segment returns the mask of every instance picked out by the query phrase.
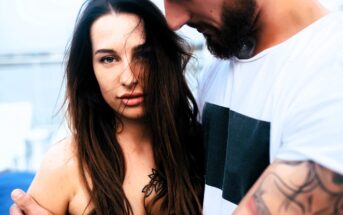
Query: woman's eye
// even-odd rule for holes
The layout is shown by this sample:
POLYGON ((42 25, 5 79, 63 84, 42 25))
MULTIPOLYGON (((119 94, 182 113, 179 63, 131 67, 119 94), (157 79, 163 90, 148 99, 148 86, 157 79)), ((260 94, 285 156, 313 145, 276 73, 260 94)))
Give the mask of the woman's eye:
POLYGON ((149 58, 150 52, 149 50, 139 50, 141 51, 137 52, 135 57, 137 58, 135 59, 142 60, 147 60, 149 58))
POLYGON ((135 59, 139 61, 144 60, 146 60, 146 56, 142 54, 137 54, 135 57, 135 59))
POLYGON ((148 45, 144 44, 136 48, 135 53, 134 51, 134 56, 136 60, 145 60, 149 59, 149 58, 151 54, 151 49, 148 45))
POLYGON ((116 59, 114 56, 104 56, 106 57, 102 57, 100 60, 101 63, 108 64, 113 62, 117 60, 116 59))

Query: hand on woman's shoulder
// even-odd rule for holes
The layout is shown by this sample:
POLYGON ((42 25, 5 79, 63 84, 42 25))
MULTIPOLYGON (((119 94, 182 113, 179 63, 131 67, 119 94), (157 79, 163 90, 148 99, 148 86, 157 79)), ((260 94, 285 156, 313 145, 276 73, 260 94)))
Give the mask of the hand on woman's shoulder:
POLYGON ((64 214, 68 211, 69 203, 73 197, 78 186, 76 178, 79 178, 78 164, 75 144, 72 138, 66 138, 51 146, 41 163, 41 165, 28 191, 40 205, 52 212, 54 214, 64 214))

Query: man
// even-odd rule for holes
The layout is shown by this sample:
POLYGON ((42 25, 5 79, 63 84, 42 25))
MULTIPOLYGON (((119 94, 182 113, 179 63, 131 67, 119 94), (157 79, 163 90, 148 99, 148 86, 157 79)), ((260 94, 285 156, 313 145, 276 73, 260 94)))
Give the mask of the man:
POLYGON ((206 184, 204 202, 204 215, 243 214, 343 214, 343 118, 341 113, 343 109, 343 31, 339 30, 343 24, 343 14, 329 14, 316 0, 165 0, 166 17, 170 26, 175 30, 186 24, 195 28, 205 36, 209 50, 216 56, 230 61, 215 60, 206 70, 200 82, 199 95, 198 99, 207 146, 206 184))
MULTIPOLYGON (((204 215, 242 214, 343 214, 343 83, 343 29, 343 14, 329 14, 316 0, 165 0, 166 17, 171 28, 176 30, 185 24, 195 28, 205 36, 209 49, 216 57, 229 60, 214 60, 204 73, 199 88, 199 106, 202 111, 201 117, 205 132, 207 159, 204 215)), ((32 211, 40 208, 33 204, 29 196, 24 195, 14 196, 19 207, 28 208, 32 211)))

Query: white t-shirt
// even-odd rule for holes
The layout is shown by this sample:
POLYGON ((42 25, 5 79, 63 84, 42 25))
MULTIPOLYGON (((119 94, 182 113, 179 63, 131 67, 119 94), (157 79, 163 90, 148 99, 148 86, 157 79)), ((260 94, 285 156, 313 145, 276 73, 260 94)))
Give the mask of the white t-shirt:
POLYGON ((207 148, 206 181, 204 204, 204 215, 227 215, 231 213, 244 195, 267 166, 275 159, 294 161, 311 160, 324 166, 338 173, 343 174, 343 13, 332 13, 320 19, 284 42, 266 50, 249 59, 241 59, 233 58, 228 61, 215 59, 203 72, 198 91, 198 103, 201 113, 200 117, 205 131, 205 143, 207 148))

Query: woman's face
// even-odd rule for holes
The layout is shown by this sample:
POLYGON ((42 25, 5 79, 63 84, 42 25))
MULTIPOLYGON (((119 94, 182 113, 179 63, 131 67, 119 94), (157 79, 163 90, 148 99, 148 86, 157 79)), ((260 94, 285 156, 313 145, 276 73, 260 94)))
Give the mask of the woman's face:
POLYGON ((143 82, 144 78, 143 57, 139 48, 145 43, 144 29, 144 25, 137 16, 126 13, 117 13, 113 12, 102 16, 95 21, 91 27, 91 38, 92 46, 93 66, 96 78, 100 87, 102 95, 105 100, 110 106, 115 111, 123 118, 130 119, 141 119, 144 115, 144 110, 143 105, 144 101, 143 82))

